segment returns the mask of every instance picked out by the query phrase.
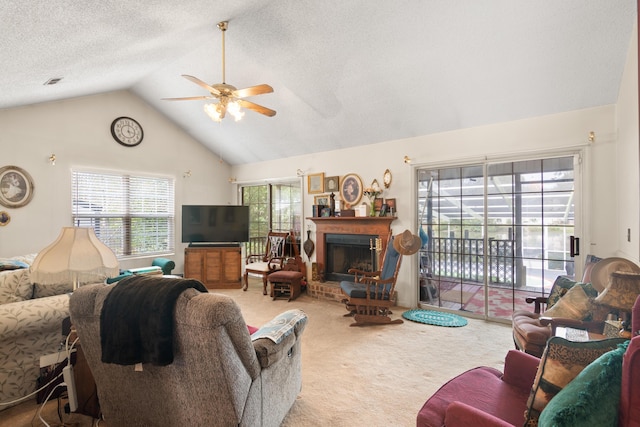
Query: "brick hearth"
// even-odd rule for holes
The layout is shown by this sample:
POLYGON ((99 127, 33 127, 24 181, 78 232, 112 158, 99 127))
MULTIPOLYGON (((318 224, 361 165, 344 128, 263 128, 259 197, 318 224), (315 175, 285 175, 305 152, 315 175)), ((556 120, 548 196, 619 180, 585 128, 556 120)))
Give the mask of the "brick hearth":
POLYGON ((345 298, 341 291, 340 287, 338 282, 324 282, 310 281, 307 286, 307 291, 308 295, 315 297, 319 299, 341 302, 345 298))

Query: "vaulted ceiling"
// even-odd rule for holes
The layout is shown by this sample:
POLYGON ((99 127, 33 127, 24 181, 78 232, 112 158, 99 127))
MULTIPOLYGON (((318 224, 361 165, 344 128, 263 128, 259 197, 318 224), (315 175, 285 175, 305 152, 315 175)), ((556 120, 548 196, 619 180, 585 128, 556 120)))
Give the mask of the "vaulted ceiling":
POLYGON ((374 143, 615 103, 637 13, 635 0, 403 0, 385 1, 363 0, 254 0, 232 1, 214 0, 150 1, 0 0, 0 56, 3 77, 0 81, 0 108, 9 108, 124 89, 132 91, 230 164, 241 164, 374 143), (160 98, 206 95, 207 91, 180 76, 189 73, 211 84, 222 82, 221 34, 215 24, 224 20, 230 21, 226 37, 226 82, 240 88, 266 83, 273 87, 275 92, 248 99, 277 111, 277 116, 269 118, 249 110, 239 123, 229 117, 217 124, 203 112, 204 101, 167 102, 160 98), (49 78, 63 78, 57 85, 43 85, 49 78))

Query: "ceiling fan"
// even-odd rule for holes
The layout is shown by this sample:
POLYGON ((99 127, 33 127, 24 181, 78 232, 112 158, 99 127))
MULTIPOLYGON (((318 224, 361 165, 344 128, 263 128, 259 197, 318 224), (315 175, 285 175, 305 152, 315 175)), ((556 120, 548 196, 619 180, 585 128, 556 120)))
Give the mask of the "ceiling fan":
POLYGON ((195 77, 188 75, 181 76, 195 83, 210 92, 211 95, 175 98, 163 98, 163 100, 176 101, 219 99, 218 103, 205 104, 204 110, 214 121, 219 122, 224 118, 227 112, 233 116, 237 122, 245 115, 241 107, 252 110, 261 114, 271 117, 276 115, 276 111, 243 99, 244 98, 273 92, 273 88, 267 84, 263 84, 242 89, 237 89, 225 81, 225 33, 228 27, 228 21, 222 21, 216 25, 222 31, 222 83, 219 83, 210 85, 203 81, 195 77))

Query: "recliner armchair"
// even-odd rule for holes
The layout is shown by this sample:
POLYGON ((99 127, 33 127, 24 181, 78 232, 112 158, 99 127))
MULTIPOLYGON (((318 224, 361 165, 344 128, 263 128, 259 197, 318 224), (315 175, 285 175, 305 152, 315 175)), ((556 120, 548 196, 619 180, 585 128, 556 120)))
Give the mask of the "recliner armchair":
MULTIPOLYGON (((276 343, 266 336, 252 341, 238 305, 228 296, 212 293, 201 293, 194 289, 187 289, 178 296, 174 309, 173 362, 165 366, 143 364, 140 370, 131 365, 103 363, 100 326, 101 313, 105 300, 115 286, 98 284, 81 287, 73 293, 70 302, 71 319, 79 337, 81 346, 96 382, 100 408, 108 425, 147 426, 279 426, 301 391, 301 335, 306 325, 306 316, 299 310, 289 311, 296 315, 295 322, 289 322, 287 330, 281 329, 280 341, 276 343)), ((158 278, 154 280, 179 281, 183 279, 158 278)), ((287 323, 277 318, 280 324, 287 323)))
MULTIPOLYGON (((609 307, 599 304, 596 298, 594 304, 589 303, 590 322, 577 318, 557 317, 546 311, 556 299, 556 305, 562 304, 566 298, 559 298, 564 294, 568 295, 573 290, 566 287, 576 283, 563 276, 558 276, 549 296, 556 296, 552 301, 542 297, 532 298, 526 298, 526 303, 534 303, 534 311, 520 310, 515 311, 512 316, 512 328, 514 344, 520 350, 538 357, 542 354, 548 339, 554 334, 555 326, 565 326, 588 330, 595 334, 603 334, 604 321, 609 311, 609 307)), ((602 259, 589 255, 580 286, 593 282, 593 286, 589 289, 594 293, 586 296, 592 299, 607 287, 611 273, 615 271, 640 272, 640 268, 631 261, 621 258, 614 257, 602 259)), ((635 295, 631 295, 632 302, 635 295)))

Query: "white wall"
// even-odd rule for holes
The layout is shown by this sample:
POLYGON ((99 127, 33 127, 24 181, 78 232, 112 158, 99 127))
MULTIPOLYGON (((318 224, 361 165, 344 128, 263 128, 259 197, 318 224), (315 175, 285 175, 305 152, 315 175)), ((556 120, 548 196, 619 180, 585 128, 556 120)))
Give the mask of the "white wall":
POLYGON ((616 154, 617 174, 616 173, 617 183, 615 189, 617 193, 617 221, 616 234, 618 255, 640 263, 640 241, 639 237, 640 221, 639 185, 640 175, 639 150, 638 71, 638 50, 637 25, 632 36, 622 80, 616 112, 618 139, 616 154), (631 229, 631 240, 627 240, 627 229, 631 229))
MULTIPOLYGON (((232 174, 241 182, 258 181, 265 177, 279 178, 295 176, 297 168, 308 174, 323 172, 326 176, 356 173, 361 177, 365 186, 375 179, 381 184, 384 170, 389 168, 392 174, 392 184, 383 197, 396 198, 398 217, 392 224, 393 233, 397 234, 407 228, 413 231, 417 229, 417 210, 415 202, 416 166, 462 163, 480 159, 525 154, 545 154, 564 149, 570 151, 583 150, 585 155, 585 178, 597 171, 595 185, 587 179, 582 208, 590 224, 583 232, 582 247, 601 256, 610 256, 616 253, 615 222, 611 218, 611 206, 615 206, 616 200, 611 188, 615 186, 615 156, 611 154, 611 146, 615 144, 615 106, 604 106, 595 108, 523 120, 375 144, 364 147, 352 148, 247 165, 234 166, 232 174), (589 146, 588 138, 590 130, 597 134, 597 141, 589 146), (402 163, 405 155, 413 159, 410 165, 402 163), (598 232, 601 227, 607 231, 598 232)), ((411 257, 403 262, 398 284, 399 304, 410 307, 417 306, 417 258, 411 257)), ((305 178, 304 217, 310 217, 313 195, 307 195, 305 178)), ((305 225, 314 229, 312 221, 306 220, 305 225)))
MULTIPOLYGON (((37 252, 55 239, 62 227, 71 225, 70 181, 72 168, 78 167, 131 172, 175 177, 176 202, 176 254, 170 257, 176 261, 178 273, 183 271, 183 245, 180 241, 180 205, 185 204, 225 204, 231 202, 232 189, 228 182, 230 167, 133 94, 125 91, 104 94, 0 111, 0 166, 13 165, 23 168, 32 176, 35 189, 33 198, 28 205, 16 209, 0 208, 10 214, 11 220, 8 225, 0 228, 0 257, 37 252), (134 117, 144 128, 144 140, 137 147, 125 147, 115 142, 110 133, 111 122, 118 116, 134 117), (57 158, 55 167, 49 164, 48 158, 54 152, 57 158), (182 178, 189 169, 191 178, 182 178)), ((121 268, 150 265, 150 258, 122 262, 121 268)))

